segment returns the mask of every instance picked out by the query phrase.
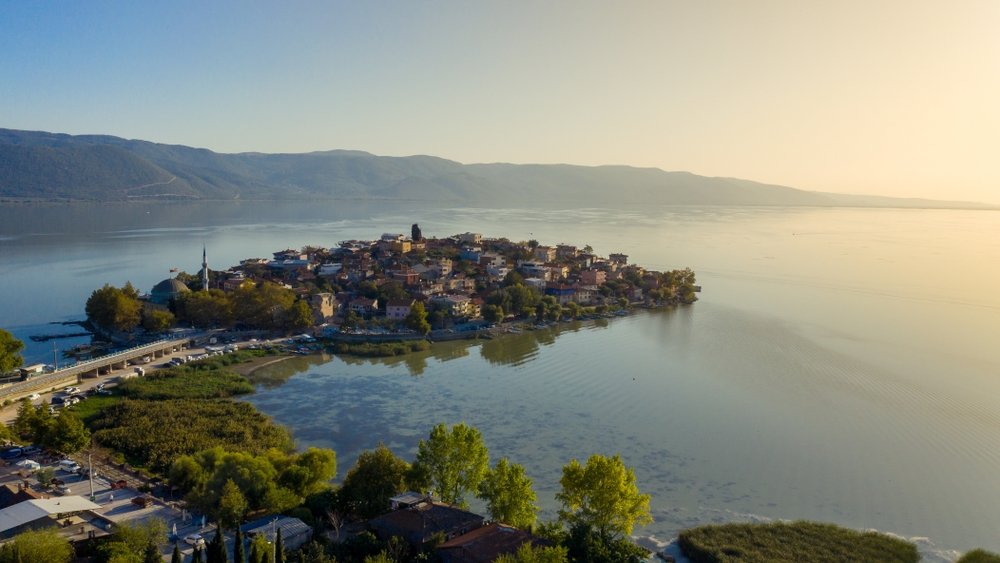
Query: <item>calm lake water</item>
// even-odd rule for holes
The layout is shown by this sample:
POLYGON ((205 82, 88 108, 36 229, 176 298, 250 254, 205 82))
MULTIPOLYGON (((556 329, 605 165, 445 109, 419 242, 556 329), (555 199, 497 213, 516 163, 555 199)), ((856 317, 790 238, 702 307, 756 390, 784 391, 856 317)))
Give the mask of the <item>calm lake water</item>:
MULTIPOLYGON (((369 203, 273 204, 242 203, 210 206, 6 207, 0 210, 0 326, 25 339, 32 333, 75 330, 44 323, 81 317, 84 300, 97 286, 130 281, 146 292, 174 266, 194 273, 200 266, 202 244, 207 245, 211 267, 220 269, 277 250, 405 231, 416 221, 428 237, 475 231, 490 236, 592 245, 597 253, 626 252, 634 262, 657 270, 692 266, 705 290, 695 306, 532 332, 491 341, 446 343, 425 353, 396 359, 297 358, 260 374, 264 383, 250 401, 292 430, 300 445, 335 448, 343 476, 360 451, 384 442, 406 458, 435 423, 464 421, 482 430, 494 460, 503 455, 525 466, 535 482, 545 516, 552 516, 562 464, 595 453, 620 454, 635 469, 641 490, 652 494, 655 523, 639 533, 663 540, 688 525, 746 519, 805 518, 886 531, 917 540, 926 555, 943 555, 976 547, 1000 550, 1000 291, 1000 212, 923 210, 652 207, 614 210, 440 209, 428 205, 369 203)), ((26 360, 51 362, 53 345, 30 343, 26 360)), ((62 348, 75 340, 54 340, 62 348)))

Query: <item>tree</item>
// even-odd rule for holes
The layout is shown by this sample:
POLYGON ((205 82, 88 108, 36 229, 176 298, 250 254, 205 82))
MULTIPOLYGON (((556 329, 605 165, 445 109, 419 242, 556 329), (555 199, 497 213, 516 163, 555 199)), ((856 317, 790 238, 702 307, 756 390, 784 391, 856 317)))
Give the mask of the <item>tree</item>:
POLYGON ((608 457, 594 453, 583 467, 575 458, 564 466, 560 482, 562 489, 555 497, 563 506, 559 511, 560 520, 569 523, 571 527, 580 524, 594 528, 604 537, 616 534, 627 535, 631 533, 635 524, 644 524, 652 522, 649 506, 650 495, 639 493, 633 469, 626 467, 619 456, 608 457))
POLYGON ((347 474, 337 496, 346 509, 365 519, 369 519, 384 513, 389 509, 389 499, 405 490, 407 473, 409 469, 409 464, 392 453, 388 447, 380 443, 375 449, 361 452, 355 465, 347 474))
POLYGON ((207 551, 207 557, 208 563, 228 563, 228 556, 225 544, 225 540, 221 523, 216 528, 215 533, 212 539, 209 543, 207 551))
POLYGON ((171 558, 171 563, 183 563, 182 557, 178 543, 175 543, 171 558))
POLYGON ((97 325, 105 328, 125 332, 130 331, 140 324, 142 305, 135 290, 129 282, 122 289, 106 284, 102 288, 95 290, 87 301, 85 309, 88 319, 97 325))
POLYGON ((221 526, 238 527, 242 520, 248 508, 248 503, 242 492, 232 479, 227 479, 223 486, 219 500, 219 507, 217 513, 217 517, 221 526))
POLYGON ((251 540, 248 563, 271 563, 271 557, 272 548, 269 542, 263 534, 257 535, 251 540))
POLYGON ((19 401, 18 412, 11 428, 15 435, 24 440, 32 439, 36 418, 36 409, 28 398, 24 397, 19 401))
POLYGON ((314 317, 312 309, 305 300, 299 299, 292 305, 288 311, 286 322, 287 326, 290 330, 299 330, 308 328, 314 326, 314 317))
POLYGON ((236 529, 234 543, 234 563, 246 563, 245 549, 244 542, 244 536, 238 526, 236 529))
POLYGON ((530 529, 534 524, 538 507, 534 504, 537 498, 532 486, 532 481, 525 473, 524 466, 509 463, 507 458, 501 458, 492 470, 488 471, 479 488, 478 497, 485 501, 492 520, 523 529, 530 529))
POLYGON ((567 561, 567 551, 565 547, 559 546, 542 546, 536 547, 529 542, 524 544, 513 554, 503 554, 493 561, 496 563, 563 563, 567 561))
POLYGON ((404 320, 405 325, 409 328, 421 334, 425 335, 430 332, 431 327, 428 321, 428 316, 423 302, 417 301, 411 305, 409 312, 404 320))
POLYGON ((204 563, 202 555, 202 548, 198 546, 195 546, 192 554, 191 563, 204 563))
POLYGON ((482 316, 487 322, 494 323, 501 322, 504 317, 504 312, 501 306, 493 304, 485 304, 482 309, 482 316))
POLYGON ((336 474, 336 454, 332 449, 310 448, 307 451, 297 456, 278 461, 276 465, 285 465, 278 477, 279 483, 301 497, 305 497, 322 489, 336 474))
POLYGON ((60 536, 56 528, 46 528, 39 530, 30 530, 19 534, 9 543, 5 544, 0 552, 0 563, 65 563, 71 560, 73 550, 68 540, 60 536))
POLYGON ((148 543, 143 552, 143 563, 162 563, 163 559, 157 545, 153 543, 148 543))
POLYGON ((8 372, 20 367, 23 363, 23 358, 20 354, 24 347, 24 343, 5 330, 0 329, 0 374, 8 372))
POLYGON ((166 310, 153 308, 146 308, 142 310, 142 325, 144 330, 151 333, 157 333, 165 331, 172 327, 175 321, 174 315, 170 312, 166 310))
POLYGON ((444 423, 440 423, 433 428, 428 439, 419 441, 418 451, 414 465, 428 477, 431 490, 444 502, 465 507, 465 494, 470 491, 476 491, 489 468, 488 452, 480 432, 475 428, 462 423, 456 424, 449 431, 444 423))
POLYGON ((43 438, 42 443, 48 447, 64 455, 72 454, 86 447, 90 442, 90 432, 78 417, 70 411, 63 409, 59 414, 52 428, 43 438))
POLYGON ((285 563, 285 557, 283 541, 282 536, 282 532, 279 527, 276 532, 275 544, 274 553, 275 554, 274 563, 285 563))
POLYGON ((166 535, 166 524, 162 519, 152 518, 144 521, 135 523, 127 522, 118 522, 115 532, 108 541, 100 545, 98 551, 105 560, 137 563, 149 559, 151 551, 157 561, 162 561, 159 551, 159 547, 166 535))

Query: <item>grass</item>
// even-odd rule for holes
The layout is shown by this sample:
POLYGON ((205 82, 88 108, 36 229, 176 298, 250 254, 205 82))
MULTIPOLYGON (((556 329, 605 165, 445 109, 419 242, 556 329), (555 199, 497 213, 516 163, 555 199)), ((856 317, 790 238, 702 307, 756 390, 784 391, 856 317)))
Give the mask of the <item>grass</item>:
POLYGON ((715 526, 704 526, 683 531, 679 537, 679 544, 685 555, 694 563, 769 562, 838 563, 842 561, 876 561, 888 563, 915 563, 920 559, 915 545, 906 541, 875 532, 861 532, 823 523, 798 521, 789 523, 749 524, 730 524, 715 526))
POLYGON ((82 420, 85 425, 89 427, 94 420, 107 408, 120 402, 122 398, 116 395, 94 395, 69 408, 82 420))
POLYGON ((347 354, 366 357, 388 357, 407 354, 407 353, 426 350, 430 348, 430 343, 425 340, 414 340, 403 342, 371 343, 361 343, 351 344, 342 342, 335 344, 333 348, 336 353, 341 354, 347 354))

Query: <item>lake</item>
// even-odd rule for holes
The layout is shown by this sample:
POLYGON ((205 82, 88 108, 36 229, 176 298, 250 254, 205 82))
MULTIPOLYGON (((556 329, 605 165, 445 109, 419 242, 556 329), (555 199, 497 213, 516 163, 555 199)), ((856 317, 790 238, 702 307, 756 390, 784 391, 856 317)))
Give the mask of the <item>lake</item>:
MULTIPOLYGON (((696 305, 530 332, 490 341, 447 343, 405 358, 370 360, 330 357, 296 358, 259 374, 264 382, 250 401, 292 430, 300 446, 325 446, 337 450, 341 478, 360 452, 383 442, 408 459, 435 423, 464 421, 481 429, 494 460, 503 455, 524 465, 535 482, 544 516, 552 516, 561 467, 572 458, 619 453, 636 471, 640 489, 651 494, 655 522, 638 533, 664 540, 688 525, 736 520, 809 518, 916 538, 925 555, 946 557, 977 546, 1000 551, 1000 245, 1000 213, 987 211, 647 206, 616 209, 466 209, 411 203, 343 202, 34 207, 5 205, 0 211, 0 247, 5 268, 0 273, 0 326, 23 339, 41 331, 73 330, 44 323, 81 318, 85 300, 96 287, 130 281, 145 292, 175 268, 197 272, 204 243, 213 270, 278 250, 404 231, 417 221, 427 237, 470 231, 544 243, 590 244, 598 254, 621 252, 650 269, 693 267, 704 290, 696 305)), ((25 360, 51 362, 54 348, 73 344, 67 339, 30 344, 25 360)))

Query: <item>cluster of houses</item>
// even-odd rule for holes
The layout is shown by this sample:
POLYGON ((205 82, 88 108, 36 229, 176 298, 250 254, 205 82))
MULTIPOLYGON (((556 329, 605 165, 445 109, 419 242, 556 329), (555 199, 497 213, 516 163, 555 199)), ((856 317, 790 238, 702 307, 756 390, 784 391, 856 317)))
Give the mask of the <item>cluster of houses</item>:
MULTIPOLYGON (((619 253, 604 257, 595 255, 590 249, 564 244, 545 246, 532 242, 513 242, 504 238, 485 238, 479 233, 464 233, 445 238, 423 238, 417 225, 412 226, 412 235, 386 233, 376 240, 347 240, 332 248, 307 247, 300 250, 289 249, 273 253, 272 259, 248 259, 224 272, 212 271, 210 286, 231 292, 244 284, 264 280, 277 282, 301 293, 313 309, 316 324, 338 323, 352 312, 360 318, 384 317, 390 321, 402 321, 416 302, 423 302, 427 312, 440 311, 449 319, 474 319, 480 318, 487 296, 510 281, 512 272, 517 272, 519 282, 555 299, 561 305, 573 302, 582 306, 598 305, 619 299, 602 296, 601 285, 618 280, 633 279, 646 273, 641 267, 628 264, 628 256, 619 253), (392 292, 389 299, 379 299, 380 292, 372 290, 394 282, 403 289, 392 292)), ((628 286, 627 300, 643 300, 643 286, 628 286)))
POLYGON ((526 531, 490 521, 483 516, 434 500, 429 496, 408 492, 390 499, 392 510, 367 522, 367 526, 382 542, 387 542, 394 537, 402 539, 413 552, 419 552, 436 543, 435 552, 444 563, 483 563, 493 561, 501 555, 515 553, 521 545, 529 543, 537 547, 551 545, 548 541, 537 537, 526 531))

